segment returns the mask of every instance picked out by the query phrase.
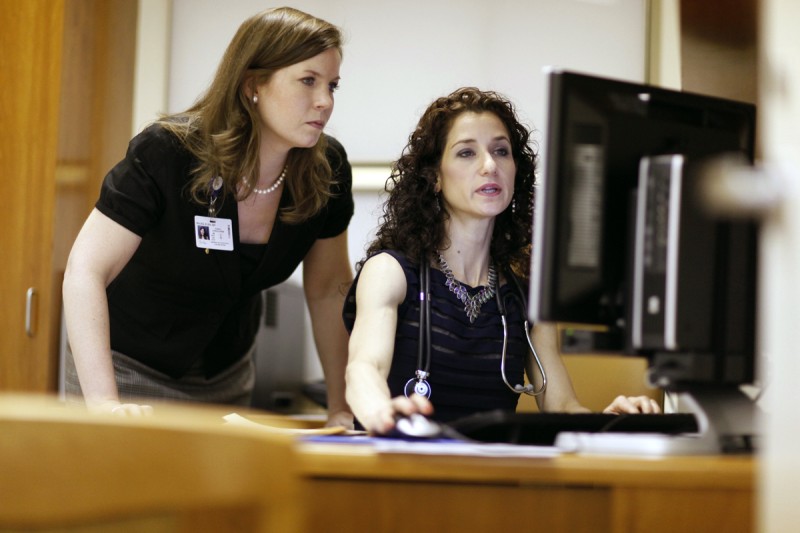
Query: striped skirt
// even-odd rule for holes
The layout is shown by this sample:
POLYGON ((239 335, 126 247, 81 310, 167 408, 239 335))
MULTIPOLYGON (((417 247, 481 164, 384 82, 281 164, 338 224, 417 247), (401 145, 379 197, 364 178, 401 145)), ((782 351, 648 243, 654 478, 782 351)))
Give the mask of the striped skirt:
MULTIPOLYGON (((146 403, 146 399, 155 400, 225 404, 249 406, 255 382, 254 347, 252 347, 241 359, 219 374, 207 379, 204 375, 201 360, 197 363, 181 378, 172 378, 120 353, 112 351, 112 358, 119 395, 121 402, 146 403)), ((82 399, 83 397, 71 350, 67 347, 65 361, 65 393, 68 400, 82 399)))

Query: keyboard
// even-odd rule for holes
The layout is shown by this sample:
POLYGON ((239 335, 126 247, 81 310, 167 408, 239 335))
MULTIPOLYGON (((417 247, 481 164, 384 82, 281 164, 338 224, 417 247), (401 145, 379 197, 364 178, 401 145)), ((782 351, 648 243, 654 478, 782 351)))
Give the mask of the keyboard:
POLYGON ((475 441, 534 445, 554 445, 558 434, 564 432, 593 433, 639 433, 671 435, 695 433, 699 430, 694 414, 684 413, 658 414, 645 414, 565 413, 513 412, 497 410, 474 414, 448 423, 447 425, 462 435, 475 441))

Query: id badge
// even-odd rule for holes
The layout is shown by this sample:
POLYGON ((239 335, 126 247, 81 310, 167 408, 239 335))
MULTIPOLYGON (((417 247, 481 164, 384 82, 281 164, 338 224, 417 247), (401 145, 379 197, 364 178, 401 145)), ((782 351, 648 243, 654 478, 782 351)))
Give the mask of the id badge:
POLYGON ((195 216, 195 233, 196 245, 198 248, 207 249, 231 251, 234 249, 233 242, 232 221, 229 219, 199 216, 195 216))

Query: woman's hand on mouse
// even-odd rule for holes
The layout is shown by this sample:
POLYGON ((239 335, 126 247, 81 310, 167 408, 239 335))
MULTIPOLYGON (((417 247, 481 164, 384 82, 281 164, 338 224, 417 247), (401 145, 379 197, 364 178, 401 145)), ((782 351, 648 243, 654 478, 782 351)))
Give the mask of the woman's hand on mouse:
POLYGON ((366 421, 362 421, 371 434, 385 434, 392 430, 395 426, 396 415, 410 415, 414 413, 419 413, 427 416, 433 414, 433 407, 430 401, 426 398, 414 393, 411 397, 399 396, 394 398, 382 408, 374 413, 370 420, 366 421))

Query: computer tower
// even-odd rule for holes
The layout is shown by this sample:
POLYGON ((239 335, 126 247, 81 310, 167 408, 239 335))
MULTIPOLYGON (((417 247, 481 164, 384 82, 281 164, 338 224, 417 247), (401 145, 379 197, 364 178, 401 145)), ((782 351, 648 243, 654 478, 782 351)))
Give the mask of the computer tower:
POLYGON ((256 337, 255 356, 256 379, 252 402, 253 407, 282 412, 293 412, 299 409, 303 393, 302 389, 306 374, 306 338, 305 301, 302 287, 291 280, 262 292, 263 308, 260 327, 256 337))
POLYGON ((752 353, 754 341, 752 331, 756 267, 755 262, 742 259, 754 256, 755 231, 751 223, 717 220, 700 205, 698 194, 699 168, 680 153, 641 158, 634 240, 631 340, 634 350, 652 353, 651 379, 666 378, 673 383, 704 378, 730 383, 752 378, 753 369, 747 364, 747 354, 752 353))

